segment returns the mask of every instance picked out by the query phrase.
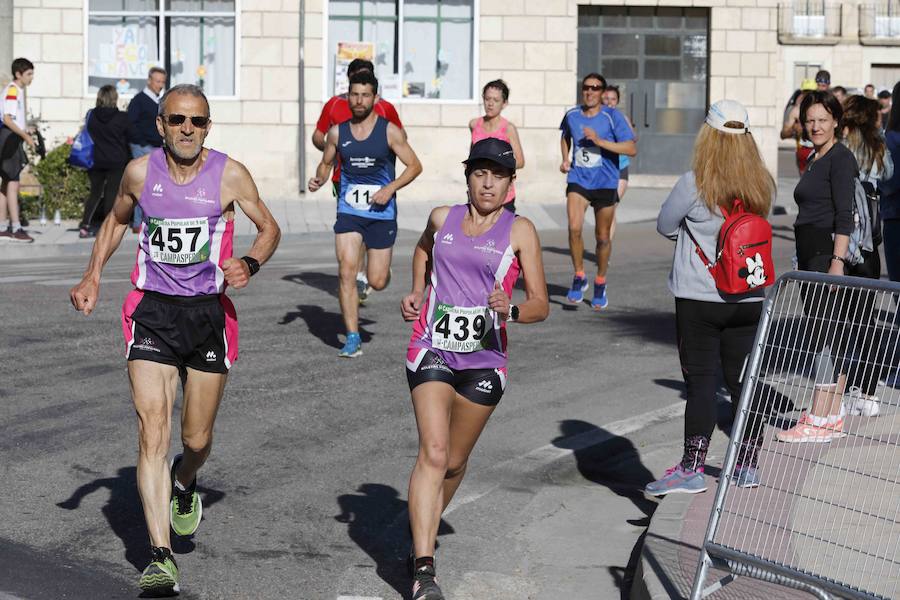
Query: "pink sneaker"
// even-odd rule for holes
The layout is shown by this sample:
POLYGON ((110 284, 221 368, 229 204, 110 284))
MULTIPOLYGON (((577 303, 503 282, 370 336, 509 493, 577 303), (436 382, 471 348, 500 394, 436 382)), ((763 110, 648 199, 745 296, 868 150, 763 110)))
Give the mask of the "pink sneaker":
POLYGON ((789 429, 777 432, 775 437, 779 441, 789 443, 825 443, 846 436, 843 432, 843 417, 833 424, 827 424, 823 426, 815 426, 807 413, 803 413, 797 424, 793 427, 789 429))

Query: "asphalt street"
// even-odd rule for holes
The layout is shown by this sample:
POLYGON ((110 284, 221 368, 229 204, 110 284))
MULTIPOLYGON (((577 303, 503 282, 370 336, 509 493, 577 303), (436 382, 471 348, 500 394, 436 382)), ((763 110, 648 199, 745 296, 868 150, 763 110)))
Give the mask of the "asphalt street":
MULTIPOLYGON (((343 339, 331 234, 290 235, 247 289, 228 292, 237 307, 241 330, 240 357, 231 374, 216 426, 213 452, 199 479, 205 518, 196 536, 175 542, 184 598, 233 598, 366 599, 406 597, 405 557, 409 547, 405 497, 418 442, 403 367, 410 327, 399 316, 399 298, 409 290, 411 252, 418 235, 406 231, 397 239, 392 286, 374 296, 360 312, 364 355, 352 361, 336 357, 343 339)), ((564 303, 572 272, 564 230, 541 233, 552 314, 543 324, 510 326, 510 385, 472 456, 468 475, 442 523, 437 554, 439 581, 450 599, 618 598, 626 594, 640 539, 655 505, 644 500, 638 490, 677 459, 682 428, 683 388, 675 347, 674 304, 665 285, 673 247, 647 222, 618 227, 609 277, 610 308, 602 313, 564 303)), ((70 308, 67 294, 87 264, 84 256, 0 262, 0 481, 0 598, 137 598, 137 578, 148 559, 148 542, 135 483, 136 425, 126 376, 119 307, 130 288, 133 249, 123 247, 106 268, 99 309, 87 319, 70 308)), ((780 272, 789 264, 790 245, 782 227, 776 231, 780 272)), ((242 237, 235 244, 238 257, 251 241, 242 237)))

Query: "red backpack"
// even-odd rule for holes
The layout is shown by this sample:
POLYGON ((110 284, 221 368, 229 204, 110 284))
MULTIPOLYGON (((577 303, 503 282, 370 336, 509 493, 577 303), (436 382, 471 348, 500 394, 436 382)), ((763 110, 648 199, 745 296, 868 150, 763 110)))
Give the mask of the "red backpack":
POLYGON ((735 199, 730 214, 726 209, 719 207, 725 219, 720 230, 717 243, 715 262, 711 263, 687 227, 684 228, 693 242, 697 253, 713 278, 717 289, 724 294, 734 295, 743 294, 775 283, 775 273, 772 255, 772 228, 768 221, 762 217, 744 210, 743 202, 739 199, 735 199))

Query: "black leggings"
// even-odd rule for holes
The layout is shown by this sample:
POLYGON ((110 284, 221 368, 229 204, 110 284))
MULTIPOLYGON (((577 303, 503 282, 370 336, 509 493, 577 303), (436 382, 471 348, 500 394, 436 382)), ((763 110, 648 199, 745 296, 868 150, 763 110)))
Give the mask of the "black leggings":
MULTIPOLYGON (((723 303, 676 298, 677 337, 680 361, 687 390, 687 404, 685 412, 685 439, 695 436, 711 437, 716 423, 716 395, 720 362, 726 385, 731 395, 733 413, 737 409, 741 393, 740 378, 745 359, 751 351, 761 313, 763 302, 723 303)), ((756 419, 746 427, 745 439, 756 437, 760 423, 756 419)))
POLYGON ((91 169, 87 171, 91 186, 89 199, 85 204, 81 227, 99 226, 112 209, 114 202, 124 171, 124 167, 115 169, 91 169))
MULTIPOLYGON (((884 328, 877 328, 875 321, 875 293, 867 290, 841 289, 833 292, 826 286, 819 285, 813 288, 802 283, 800 289, 807 317, 818 317, 808 321, 807 339, 811 341, 810 348, 813 353, 818 353, 831 341, 831 355, 835 365, 835 379, 839 373, 847 373, 847 388, 858 386, 864 394, 874 395, 881 372, 878 359, 884 328)), ((802 270, 827 273, 830 265, 833 252, 833 242, 830 231, 806 226, 795 226, 795 236, 797 248, 798 268, 802 270)), ((875 279, 880 278, 881 265, 877 247, 873 253, 863 251, 864 262, 859 265, 846 265, 844 271, 846 275, 875 279)))

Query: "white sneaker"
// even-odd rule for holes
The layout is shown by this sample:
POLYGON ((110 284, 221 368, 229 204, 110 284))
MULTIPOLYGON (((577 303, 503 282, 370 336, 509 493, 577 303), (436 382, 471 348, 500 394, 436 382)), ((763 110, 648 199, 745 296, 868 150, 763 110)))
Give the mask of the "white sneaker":
POLYGON ((848 402, 848 411, 850 415, 870 417, 875 417, 879 415, 880 411, 879 399, 877 396, 864 394, 859 387, 852 386, 847 394, 848 402))

